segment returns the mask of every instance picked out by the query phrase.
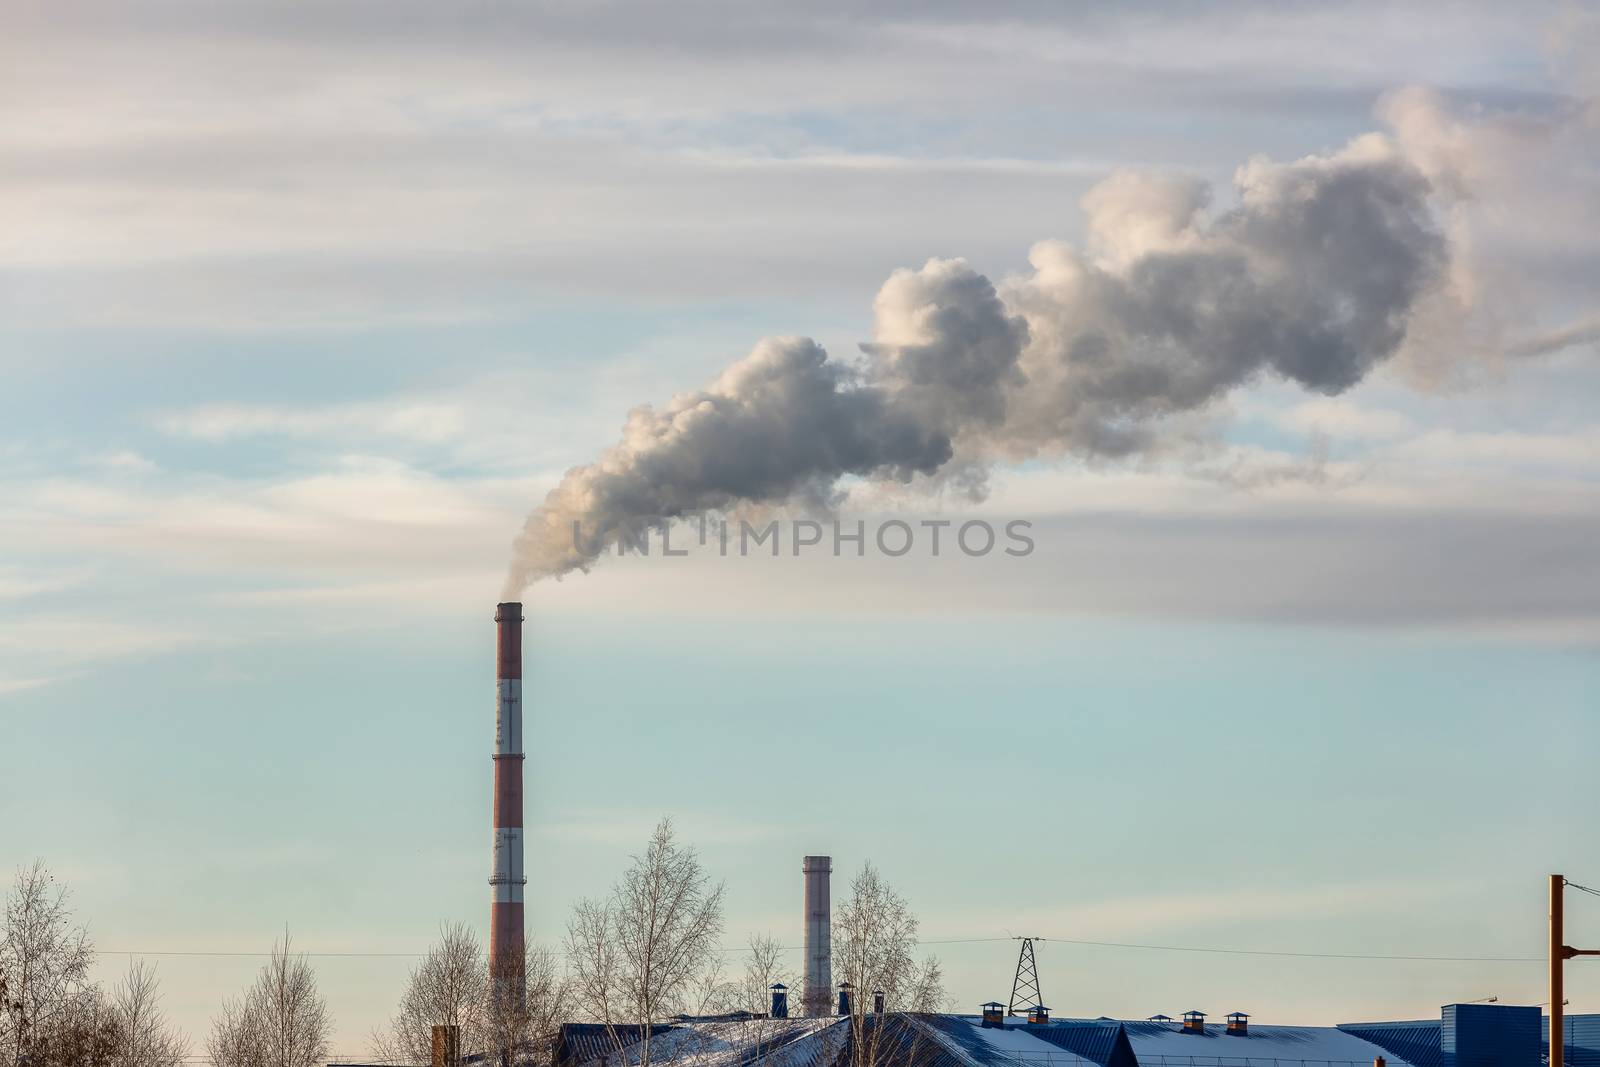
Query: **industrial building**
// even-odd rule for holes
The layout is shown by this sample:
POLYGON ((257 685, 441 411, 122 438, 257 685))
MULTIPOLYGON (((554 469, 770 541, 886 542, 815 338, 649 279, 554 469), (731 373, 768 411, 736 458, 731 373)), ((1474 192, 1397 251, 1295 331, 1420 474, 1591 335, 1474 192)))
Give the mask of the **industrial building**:
MULTIPOLYGON (((735 1015, 683 1019, 652 1027, 652 1061, 705 1067, 835 1067, 869 1063, 886 1067, 1342 1067, 1538 1067, 1549 1059, 1539 1008, 1482 1004, 1446 1005, 1439 1020, 1345 1024, 1325 1027, 1258 1025, 1236 1011, 1219 1025, 1192 1011, 1177 1020, 1052 1019, 1047 1011, 1035 1010, 1026 1017, 1008 1017, 996 1002, 976 1014, 863 1013, 826 1018, 735 1015)), ((563 1025, 553 1056, 554 1067, 619 1067, 639 1061, 637 1028, 610 1028, 597 1024, 563 1025)), ((1600 1066, 1600 1014, 1566 1017, 1566 1062, 1581 1067, 1600 1066)))

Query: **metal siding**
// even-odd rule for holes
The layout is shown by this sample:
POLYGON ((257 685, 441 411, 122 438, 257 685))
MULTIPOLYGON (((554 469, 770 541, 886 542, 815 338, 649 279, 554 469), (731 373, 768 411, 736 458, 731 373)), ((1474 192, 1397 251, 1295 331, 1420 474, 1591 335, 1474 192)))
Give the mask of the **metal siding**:
MULTIPOLYGON (((1570 1067, 1600 1067, 1600 1014, 1569 1014, 1564 1016, 1564 1035, 1565 1061, 1570 1067)), ((1549 1046, 1549 1017, 1541 1016, 1541 1045, 1547 1057, 1549 1046)))
POLYGON ((1441 1024, 1441 1067, 1539 1067, 1541 1052, 1541 1014, 1538 1008, 1488 1004, 1444 1005, 1441 1024))

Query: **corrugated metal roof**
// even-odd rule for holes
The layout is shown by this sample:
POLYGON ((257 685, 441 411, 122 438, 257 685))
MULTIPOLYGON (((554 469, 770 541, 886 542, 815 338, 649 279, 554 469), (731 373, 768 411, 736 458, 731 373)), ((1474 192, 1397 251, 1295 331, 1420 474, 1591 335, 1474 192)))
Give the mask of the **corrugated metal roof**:
POLYGON ((1395 1022, 1339 1024, 1339 1029, 1377 1045, 1392 1056, 1401 1058, 1417 1067, 1440 1067, 1442 1062, 1441 1049, 1441 1022, 1436 1020, 1419 1020, 1395 1022))
POLYGON ((1120 1023, 1095 1021, 1090 1023, 1061 1022, 1029 1027, 1028 1032, 1040 1040, 1048 1042, 1103 1067, 1136 1067, 1137 1060, 1126 1032, 1120 1023))
MULTIPOLYGON (((1252 1025, 1246 1034, 1228 1034, 1225 1025, 1209 1024, 1200 1032, 1186 1032, 1181 1024, 1141 1021, 1122 1024, 1141 1067, 1290 1067, 1370 1067, 1374 1058, 1387 1050, 1339 1028, 1252 1025)), ((1421 1067, 1403 1056, 1388 1054, 1391 1067, 1421 1067)))
MULTIPOLYGON (((1443 1067, 1439 1022, 1351 1023, 1336 1027, 1251 1026, 1247 1034, 1228 1034, 1224 1025, 1212 1023, 1196 1034, 1173 1022, 1060 1019, 1041 1025, 1008 1018, 1002 1028, 985 1028, 975 1015, 892 1013, 865 1017, 862 1040, 878 1042, 877 1063, 915 1063, 920 1067, 1369 1067, 1380 1054, 1394 1067, 1443 1067)), ((684 1067, 837 1067, 849 1062, 853 1037, 848 1019, 830 1017, 818 1019, 695 1019, 654 1027, 656 1056, 684 1067)), ((628 1048, 618 1055, 615 1041, 602 1025, 570 1024, 563 1026, 560 1065, 609 1064, 625 1067, 638 1062, 637 1028, 620 1028, 628 1048)), ((1578 1016, 1570 1019, 1568 1045, 1582 1048, 1570 1067, 1600 1067, 1600 1016, 1578 1016)))

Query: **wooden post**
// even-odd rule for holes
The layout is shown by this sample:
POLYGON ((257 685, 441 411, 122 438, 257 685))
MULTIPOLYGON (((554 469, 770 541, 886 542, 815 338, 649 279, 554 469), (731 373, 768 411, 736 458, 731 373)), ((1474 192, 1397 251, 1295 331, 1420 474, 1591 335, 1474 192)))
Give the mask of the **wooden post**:
POLYGON ((1563 925, 1563 891, 1565 880, 1561 874, 1551 874, 1549 878, 1549 1046, 1548 1067, 1564 1067, 1564 1005, 1563 968, 1565 955, 1563 925))

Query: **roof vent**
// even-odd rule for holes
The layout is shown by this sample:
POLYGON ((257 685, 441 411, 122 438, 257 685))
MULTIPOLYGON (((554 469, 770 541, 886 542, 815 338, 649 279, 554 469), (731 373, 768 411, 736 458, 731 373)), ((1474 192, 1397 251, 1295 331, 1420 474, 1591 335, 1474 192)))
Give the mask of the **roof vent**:
POLYGON ((877 1014, 882 1014, 885 1010, 885 1006, 886 994, 882 989, 873 991, 873 1011, 877 1014))
POLYGON ((774 984, 770 987, 771 997, 770 1017, 775 1018, 788 1018, 787 997, 787 988, 783 983, 779 982, 774 984))
POLYGON ((1248 1021, 1249 1017, 1247 1013, 1235 1011, 1227 1014, 1225 1018, 1227 1022, 1226 1033, 1233 1035, 1248 1036, 1248 1021))
POLYGON ((1192 1010, 1183 1013, 1183 1032, 1188 1033, 1205 1034, 1205 1013, 1197 1010, 1192 1010))
POLYGON ((1147 1021, 1156 1022, 1171 1022, 1173 1021, 1172 1017, 1162 1014, 1157 1014, 1149 1017, 1147 1021))
POLYGON ((1031 1025, 1041 1025, 1050 1023, 1049 1013, 1050 1009, 1042 1005, 1034 1005, 1030 1010, 1028 1016, 1028 1023, 1031 1025))
POLYGON ((853 1012, 853 984, 847 981, 840 984, 838 988, 838 1003, 837 1014, 841 1016, 850 1016, 853 1012))
POLYGON ((992 1001, 984 1003, 981 1007, 981 1025, 985 1028, 1004 1028, 1004 1014, 1006 1005, 992 1001))

